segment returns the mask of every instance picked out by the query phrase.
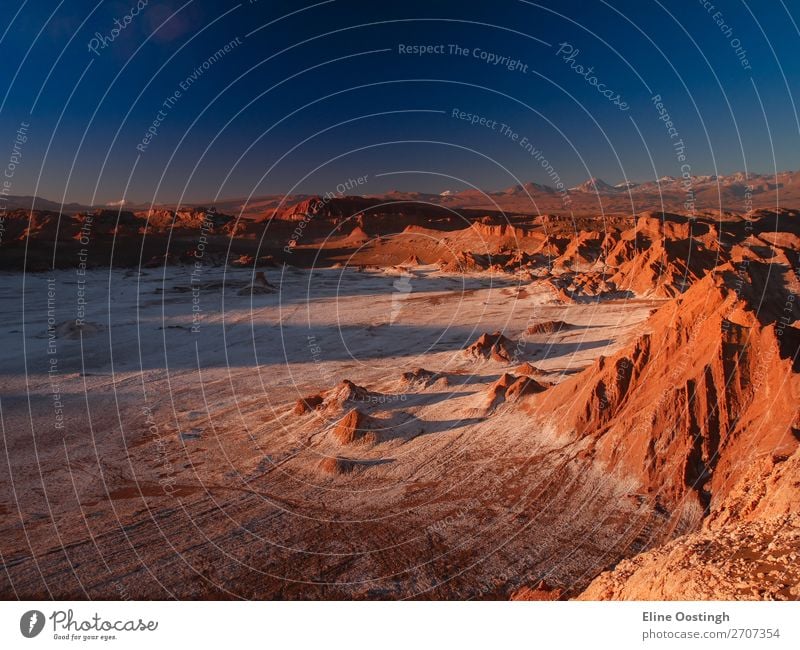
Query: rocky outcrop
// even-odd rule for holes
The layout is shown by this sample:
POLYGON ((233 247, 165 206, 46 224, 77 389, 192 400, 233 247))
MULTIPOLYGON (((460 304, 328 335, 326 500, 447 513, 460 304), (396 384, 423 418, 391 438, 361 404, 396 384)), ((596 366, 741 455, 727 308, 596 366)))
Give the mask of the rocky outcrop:
POLYGON ((492 265, 492 258, 488 255, 469 252, 458 252, 453 258, 439 261, 438 264, 440 270, 449 273, 456 273, 479 272, 489 269, 492 265))
POLYGON ((524 362, 524 363, 518 366, 514 369, 514 373, 518 375, 523 375, 531 377, 539 377, 544 376, 548 373, 533 365, 528 362, 524 362))
POLYGON ((296 402, 293 411, 297 416, 317 409, 321 407, 324 401, 324 396, 321 394, 317 394, 298 399, 296 402))
POLYGON ((325 457, 319 461, 317 467, 323 474, 340 475, 351 474, 359 464, 355 461, 341 457, 325 457))
POLYGON ((377 442, 378 436, 374 430, 375 426, 372 419, 356 408, 354 408, 349 411, 337 422, 332 431, 332 435, 335 441, 342 445, 346 445, 358 442, 367 444, 377 442))
POLYGON ((663 546, 622 561, 614 570, 601 573, 577 599, 585 600, 800 600, 800 518, 797 514, 727 525, 718 529, 706 530, 681 537, 663 546))
POLYGON ((447 378, 445 374, 428 370, 423 368, 414 368, 413 370, 402 373, 401 380, 404 385, 409 387, 416 386, 420 386, 426 388, 438 382, 442 382, 444 386, 447 385, 447 378))
POLYGON ((492 334, 484 333, 473 343, 464 350, 464 354, 469 357, 477 359, 489 359, 500 362, 510 362, 514 355, 514 342, 506 337, 501 332, 497 331, 492 334))
POLYGON ((530 335, 543 334, 551 334, 570 329, 573 326, 560 320, 549 320, 545 321, 541 321, 527 327, 526 333, 530 335))
POLYGON ((701 280, 683 296, 665 305, 647 321, 647 331, 617 355, 599 359, 590 367, 542 396, 539 409, 547 410, 599 460, 638 478, 658 502, 672 508, 687 498, 696 500, 706 511, 729 493, 743 462, 781 447, 798 445, 790 434, 800 399, 800 385, 795 370, 798 336, 785 327, 779 337, 774 323, 763 323, 749 300, 760 294, 758 273, 749 276, 747 293, 737 290, 730 265, 701 280))
MULTIPOLYGON (((640 295, 668 298, 676 296, 719 264, 727 259, 719 243, 719 234, 716 228, 707 222, 692 221, 686 217, 675 215, 645 214, 637 220, 635 228, 622 232, 617 242, 607 253, 605 265, 613 270, 610 279, 618 289, 640 295)), ((607 238, 605 245, 609 247, 613 239, 607 238)))
POLYGON ((524 395, 528 395, 543 392, 547 388, 529 376, 516 376, 510 373, 504 373, 497 381, 490 386, 487 392, 487 409, 491 410, 506 402, 514 402, 524 395))
POLYGON ((301 398, 295 403, 294 413, 300 415, 314 410, 329 413, 336 413, 348 408, 355 404, 368 402, 375 394, 349 380, 345 379, 334 387, 326 391, 301 398))

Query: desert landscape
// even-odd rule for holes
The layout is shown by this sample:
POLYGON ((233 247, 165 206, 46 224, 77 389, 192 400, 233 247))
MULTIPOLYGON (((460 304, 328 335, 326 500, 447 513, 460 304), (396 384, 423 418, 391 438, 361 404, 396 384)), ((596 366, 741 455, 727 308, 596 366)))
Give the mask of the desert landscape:
POLYGON ((99 0, 89 3, 8 1, 0 15, 0 596, 0 647, 49 642, 139 648, 282 646, 369 649, 522 647, 629 648, 701 640, 704 648, 744 638, 748 647, 799 647, 800 574, 800 2, 561 0, 351 2, 347 0, 99 0))
MULTIPOLYGON (((774 188, 762 187, 763 208, 714 210, 713 199, 690 214, 666 194, 658 211, 646 191, 634 212, 589 209, 592 200, 638 200, 633 188, 601 189, 593 182, 574 190, 586 207, 570 217, 525 209, 519 196, 322 196, 264 199, 258 212, 227 214, 230 204, 142 209, 17 210, 6 219, 1 291, 4 448, 1 592, 5 598, 134 599, 797 599, 800 595, 800 482, 800 357, 800 211, 767 207, 774 188)), ((741 196, 752 184, 732 177, 718 196, 741 196)))

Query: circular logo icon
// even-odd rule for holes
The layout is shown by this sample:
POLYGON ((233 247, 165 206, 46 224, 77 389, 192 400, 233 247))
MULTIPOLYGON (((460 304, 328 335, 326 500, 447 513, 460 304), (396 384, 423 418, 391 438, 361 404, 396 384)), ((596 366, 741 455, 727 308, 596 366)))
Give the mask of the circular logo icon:
POLYGON ((30 610, 22 615, 20 622, 20 630, 23 636, 27 638, 32 638, 38 635, 43 629, 45 622, 45 618, 43 613, 37 610, 30 610))

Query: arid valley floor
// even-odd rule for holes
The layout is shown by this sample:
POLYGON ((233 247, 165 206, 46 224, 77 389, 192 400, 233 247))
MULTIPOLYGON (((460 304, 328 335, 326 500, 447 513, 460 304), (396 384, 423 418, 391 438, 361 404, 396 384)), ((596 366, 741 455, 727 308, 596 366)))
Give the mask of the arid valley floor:
MULTIPOLYGON (((246 242, 231 264, 209 255, 198 265, 183 253, 160 264, 101 264, 77 274, 73 248, 85 216, 49 236, 46 213, 39 216, 41 242, 63 238, 57 271, 5 270, 0 288, 3 453, 0 593, 6 598, 517 599, 800 598, 800 450, 798 355, 800 214, 784 210, 692 218, 676 213, 572 220, 469 214, 457 218, 404 206, 342 200, 326 205, 309 202, 273 220, 260 243, 225 224, 218 232, 218 257, 230 237, 246 242)), ((93 256, 113 235, 125 249, 125 229, 100 232, 101 214, 94 223, 93 256)), ((200 217, 189 213, 173 244, 196 242, 200 217)), ((137 242, 119 254, 142 256, 137 242)), ((136 234, 135 214, 124 225, 136 234)))

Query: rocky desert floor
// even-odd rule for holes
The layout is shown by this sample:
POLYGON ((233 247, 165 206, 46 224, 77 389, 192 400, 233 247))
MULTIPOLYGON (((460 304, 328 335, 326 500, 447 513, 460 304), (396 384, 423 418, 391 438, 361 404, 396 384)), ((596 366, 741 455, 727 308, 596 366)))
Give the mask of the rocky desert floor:
MULTIPOLYGON (((697 219, 673 214, 582 221, 489 215, 461 220, 398 204, 386 213, 347 215, 355 198, 331 205, 313 201, 263 227, 273 235, 266 250, 236 231, 253 252, 220 262, 223 234, 205 259, 191 230, 209 219, 201 213, 182 214, 186 251, 145 262, 134 227, 146 216, 129 215, 127 236, 101 213, 95 216, 100 257, 122 248, 137 267, 66 265, 50 273, 5 271, 0 280, 0 350, 3 457, 0 472, 0 593, 5 598, 504 599, 703 599, 800 597, 796 561, 800 458, 800 241, 797 211, 697 219), (302 242, 286 251, 286 243, 301 223, 309 225, 302 242)), ((36 264, 44 258, 51 215, 43 215, 36 264)))
POLYGON ((192 292, 192 266, 146 271, 89 271, 82 286, 73 270, 44 274, 6 274, 2 283, 3 452, 2 592, 6 597, 115 598, 504 598, 523 585, 543 581, 554 590, 576 594, 602 569, 697 522, 665 516, 639 495, 635 481, 582 460, 552 427, 521 414, 504 399, 503 375, 524 376, 517 368, 528 363, 540 386, 556 384, 629 341, 659 300, 620 300, 564 305, 553 301, 551 288, 501 274, 449 274, 427 267, 364 270, 280 268, 268 272, 269 293, 251 290, 253 271, 208 267, 192 292), (502 330, 509 341, 507 358, 464 351, 483 334, 502 330), (51 343, 46 329, 49 288, 59 336, 51 343), (73 327, 78 296, 86 298, 85 326, 73 327), (304 409, 300 400, 312 394, 324 398, 322 408, 304 409), (360 419, 348 432, 344 416, 353 408, 360 419))

